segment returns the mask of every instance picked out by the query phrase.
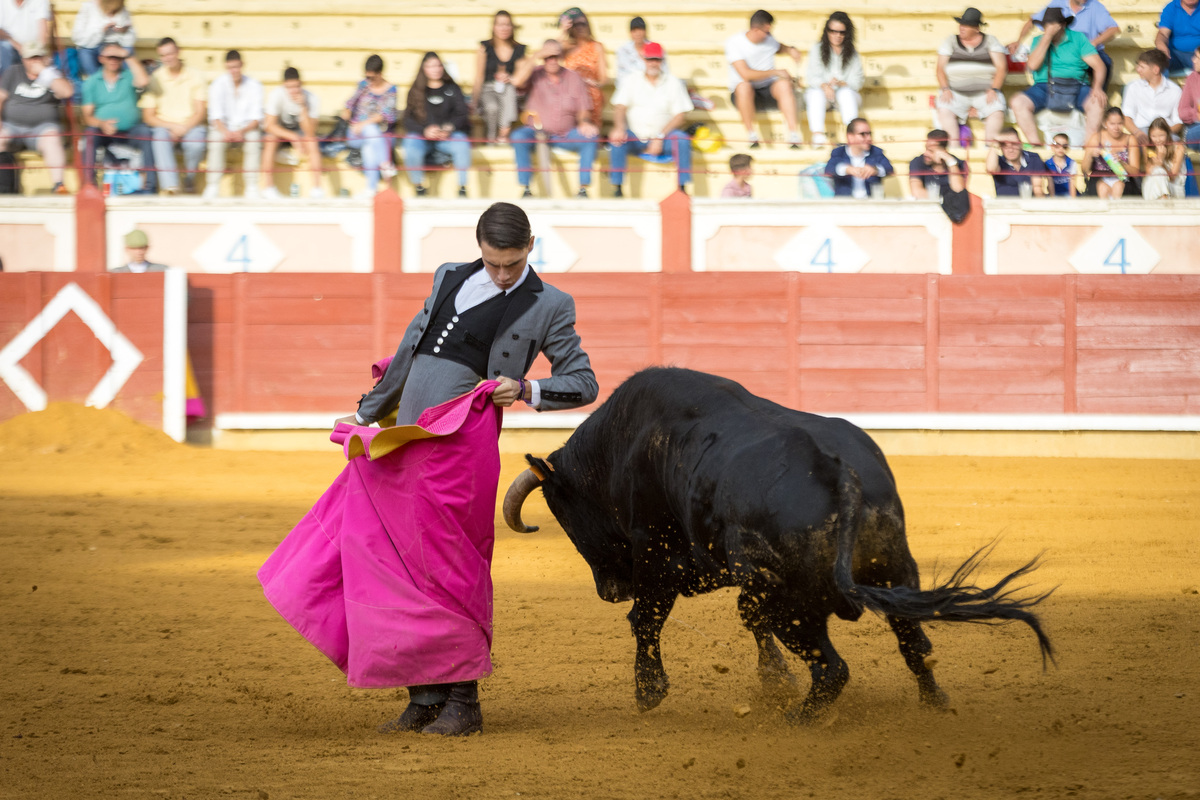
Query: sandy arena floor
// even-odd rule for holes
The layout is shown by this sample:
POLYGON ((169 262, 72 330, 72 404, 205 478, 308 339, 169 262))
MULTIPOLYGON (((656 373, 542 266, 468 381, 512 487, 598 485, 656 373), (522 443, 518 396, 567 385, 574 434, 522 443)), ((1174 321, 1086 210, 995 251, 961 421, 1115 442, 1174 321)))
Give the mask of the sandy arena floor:
MULTIPOLYGON (((525 518, 545 528, 532 536, 513 535, 497 519, 494 676, 482 684, 486 734, 453 742, 412 735, 380 736, 374 726, 400 712, 406 692, 349 690, 340 672, 285 624, 263 598, 254 571, 342 468, 338 453, 245 453, 190 449, 110 412, 57 406, 0 425, 0 677, 0 798, 335 798, 939 798, 1200 798, 1200 461, 902 458, 893 460, 909 515, 909 540, 927 581, 936 563, 951 567, 993 536, 1003 538, 985 578, 992 578, 1045 549, 1038 585, 1061 585, 1042 612, 1059 652, 1059 667, 1043 673, 1033 637, 1024 627, 931 626, 939 679, 953 701, 953 714, 922 711, 892 634, 878 618, 832 623, 833 637, 853 676, 834 713, 817 727, 793 729, 757 697, 753 640, 739 624, 731 590, 679 602, 664 632, 664 658, 674 688, 659 710, 639 715, 631 698, 633 642, 621 607, 597 599, 588 570, 534 494, 525 518)), ((503 486, 522 465, 506 456, 503 486)))

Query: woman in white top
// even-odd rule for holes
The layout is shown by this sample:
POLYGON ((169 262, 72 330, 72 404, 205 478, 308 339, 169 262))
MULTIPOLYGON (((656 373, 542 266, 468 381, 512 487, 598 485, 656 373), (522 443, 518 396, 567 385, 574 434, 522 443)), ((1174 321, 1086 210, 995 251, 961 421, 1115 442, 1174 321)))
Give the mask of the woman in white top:
POLYGON ((843 122, 847 124, 858 116, 861 99, 860 91, 865 81, 861 60, 854 45, 855 28, 848 15, 841 11, 834 11, 825 23, 821 39, 810 50, 806 75, 807 88, 805 94, 808 120, 814 148, 821 148, 827 143, 825 122, 826 112, 836 105, 843 122))
POLYGON ((137 38, 129 12, 125 8, 124 0, 85 0, 80 5, 73 24, 72 39, 77 51, 81 73, 86 77, 99 70, 99 51, 104 44, 114 42, 132 53, 137 38))

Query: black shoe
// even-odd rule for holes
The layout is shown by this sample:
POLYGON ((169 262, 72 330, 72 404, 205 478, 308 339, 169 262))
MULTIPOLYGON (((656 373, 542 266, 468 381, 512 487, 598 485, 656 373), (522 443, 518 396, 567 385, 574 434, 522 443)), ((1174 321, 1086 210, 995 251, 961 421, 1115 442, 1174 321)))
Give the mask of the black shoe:
POLYGON ((687 193, 687 187, 688 186, 680 184, 678 188, 679 192, 686 195, 687 193))
POLYGON ((415 188, 416 196, 426 196, 427 190, 424 185, 417 185, 415 188))
POLYGON ((443 709, 444 704, 426 705, 419 705, 411 702, 400 717, 378 726, 378 732, 387 734, 402 732, 419 732, 438 719, 439 715, 443 709))
POLYGON ((577 198, 587 198, 588 196, 587 191, 587 187, 581 187, 577 194, 577 198))
POLYGON ((523 199, 532 198, 533 194, 530 188, 526 186, 523 191, 521 198, 523 199))
POLYGON ((475 733, 481 733, 483 729, 481 708, 478 698, 478 688, 476 680, 452 685, 449 696, 436 720, 420 731, 425 734, 434 734, 446 736, 465 736, 475 733))
POLYGON ((752 149, 758 149, 761 145, 761 141, 757 139, 750 141, 749 148, 752 149))
POLYGON ((467 190, 467 186, 460 186, 458 190, 458 197, 463 198, 468 197, 467 190))
POLYGON ((795 150, 800 150, 801 146, 799 142, 794 142, 790 144, 790 149, 795 150))
POLYGON ((624 198, 622 186, 618 185, 613 185, 613 198, 624 198))

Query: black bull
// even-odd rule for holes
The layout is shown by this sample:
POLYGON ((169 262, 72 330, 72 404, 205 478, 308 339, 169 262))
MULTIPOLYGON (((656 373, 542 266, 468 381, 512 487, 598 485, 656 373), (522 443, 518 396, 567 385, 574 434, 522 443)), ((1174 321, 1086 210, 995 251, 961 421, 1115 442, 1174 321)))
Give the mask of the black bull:
POLYGON ((540 484, 548 506, 593 571, 599 597, 611 602, 634 600, 628 617, 636 640, 635 695, 640 710, 656 708, 669 689, 659 650, 660 631, 679 594, 687 596, 739 585, 738 612, 758 644, 758 671, 767 691, 786 694, 794 682, 774 637, 806 663, 813 679, 807 698, 787 712, 792 721, 807 721, 838 697, 850 673, 827 636, 829 614, 855 621, 866 608, 886 616, 925 704, 944 707, 947 700, 931 672, 931 644, 920 626, 923 620, 987 623, 1024 622, 1035 632, 1045 661, 1053 649, 1032 608, 1050 593, 1023 597, 1013 582, 1035 569, 1037 558, 984 589, 968 583, 986 554, 978 550, 943 583, 922 592, 917 567, 907 545, 902 504, 885 457, 867 433, 844 420, 797 412, 756 396, 730 380, 684 369, 652 368, 633 375, 547 460, 526 456, 532 467, 514 481, 505 499, 505 519, 515 531, 529 531, 520 518, 523 499, 540 484))

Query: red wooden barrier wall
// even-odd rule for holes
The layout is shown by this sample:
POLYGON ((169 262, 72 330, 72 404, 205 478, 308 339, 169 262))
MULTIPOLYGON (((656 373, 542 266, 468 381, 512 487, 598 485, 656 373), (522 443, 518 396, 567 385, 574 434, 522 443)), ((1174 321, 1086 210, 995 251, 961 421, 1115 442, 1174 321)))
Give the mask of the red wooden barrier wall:
MULTIPOLYGON (((553 275, 548 280, 576 298, 580 332, 600 380, 602 399, 635 369, 652 364, 673 364, 722 374, 789 406, 820 412, 963 412, 1200 413, 1200 276, 991 276, 666 273, 615 275, 553 275)), ((204 396, 213 412, 349 411, 370 384, 368 364, 392 351, 431 284, 430 275, 378 274, 365 275, 191 275, 189 345, 204 396)), ((548 375, 548 365, 539 360, 531 375, 548 375)))

